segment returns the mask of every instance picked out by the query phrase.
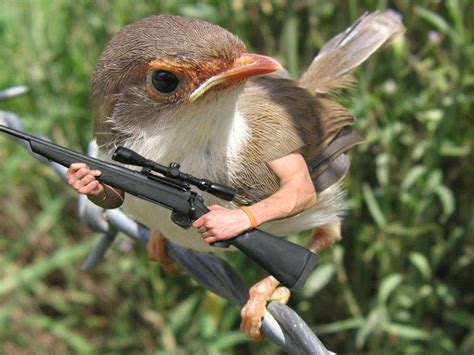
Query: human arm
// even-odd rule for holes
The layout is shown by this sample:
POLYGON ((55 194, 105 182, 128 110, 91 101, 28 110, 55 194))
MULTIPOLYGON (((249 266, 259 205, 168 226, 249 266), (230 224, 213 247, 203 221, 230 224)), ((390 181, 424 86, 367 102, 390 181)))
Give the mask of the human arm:
MULTIPOLYGON (((276 219, 284 218, 298 213, 312 206, 316 203, 316 193, 305 161, 301 154, 295 152, 281 158, 269 162, 268 165, 279 179, 280 186, 279 190, 267 198, 248 207, 255 218, 258 225, 276 219)), ((198 228, 205 242, 210 243, 220 240, 231 238, 251 228, 251 223, 248 215, 240 209, 228 209, 217 205, 209 206, 210 212, 201 217, 193 223, 193 227, 198 228)))
POLYGON ((99 170, 90 170, 86 164, 82 163, 73 163, 68 169, 66 173, 67 183, 78 192, 87 196, 90 201, 103 208, 108 209, 118 208, 123 203, 124 197, 123 191, 101 183, 96 178, 102 174, 99 170))

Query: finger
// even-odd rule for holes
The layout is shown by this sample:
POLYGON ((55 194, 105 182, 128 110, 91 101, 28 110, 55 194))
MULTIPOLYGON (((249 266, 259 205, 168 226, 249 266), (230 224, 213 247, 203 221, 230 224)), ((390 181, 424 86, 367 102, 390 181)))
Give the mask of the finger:
POLYGON ((78 178, 80 178, 89 172, 87 165, 80 163, 82 164, 78 164, 78 166, 74 169, 72 169, 72 172, 70 176, 78 178))
POLYGON ((80 179, 78 179, 70 178, 68 181, 73 188, 82 193, 80 190, 87 185, 96 179, 94 177, 90 175, 87 175, 80 179))
POLYGON ((86 167, 88 166, 84 163, 72 163, 69 167, 72 171, 76 171, 82 168, 86 167))
POLYGON ((90 173, 90 172, 87 166, 84 166, 68 175, 68 183, 76 189, 82 187, 82 185, 80 182, 80 180, 90 173))
POLYGON ((81 183, 83 187, 87 185, 93 181, 96 181, 95 176, 89 174, 81 178, 79 182, 81 183))
POLYGON ((97 181, 93 181, 88 184, 85 185, 79 189, 78 190, 79 193, 89 195, 96 195, 102 192, 101 190, 97 190, 98 184, 98 182, 97 181))
POLYGON ((195 228, 199 228, 203 226, 205 222, 204 218, 202 217, 193 222, 192 226, 195 228))
POLYGON ((102 193, 105 189, 104 185, 97 181, 95 181, 95 186, 91 193, 95 195, 97 195, 102 194, 102 193))
POLYGON ((100 170, 90 170, 90 174, 91 174, 96 177, 100 176, 102 174, 100 170))
POLYGON ((215 237, 215 235, 210 231, 204 231, 206 232, 202 232, 201 235, 204 239, 207 238, 211 237, 215 237))
POLYGON ((204 243, 205 241, 207 244, 211 244, 219 240, 218 238, 212 237, 208 237, 204 239, 204 243))
POLYGON ((76 171, 76 173, 74 175, 75 178, 80 179, 84 178, 85 176, 90 175, 90 171, 88 167, 86 166, 85 166, 76 171))
POLYGON ((220 210, 225 209, 225 208, 219 205, 211 205, 207 207, 209 208, 208 209, 211 211, 216 210, 220 210))
POLYGON ((66 178, 68 178, 68 179, 76 173, 77 171, 78 170, 86 166, 86 164, 82 163, 72 163, 69 167, 66 173, 66 178))

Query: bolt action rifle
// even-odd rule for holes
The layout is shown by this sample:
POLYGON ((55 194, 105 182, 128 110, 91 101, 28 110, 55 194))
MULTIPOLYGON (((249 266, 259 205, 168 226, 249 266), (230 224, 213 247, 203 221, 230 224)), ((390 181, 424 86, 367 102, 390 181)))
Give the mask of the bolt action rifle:
MULTIPOLYGON (((205 191, 227 201, 231 201, 236 193, 234 188, 195 177, 181 172, 177 163, 172 163, 167 167, 145 158, 132 150, 119 146, 114 153, 112 159, 120 163, 142 167, 141 171, 133 170, 117 164, 107 162, 78 153, 35 136, 0 124, 0 131, 17 138, 28 142, 30 147, 33 152, 68 168, 74 162, 85 162, 91 169, 99 170, 103 173, 97 178, 101 182, 120 189, 132 195, 159 205, 171 211, 171 220, 180 227, 188 229, 196 219, 208 212, 201 195, 191 190, 191 185, 197 186, 200 190, 205 191)), ((300 291, 317 261, 317 255, 303 247, 265 232, 258 229, 252 229, 233 238, 213 243, 213 246, 226 248, 232 245, 244 253, 261 267, 272 275, 283 284, 294 291, 300 291)))

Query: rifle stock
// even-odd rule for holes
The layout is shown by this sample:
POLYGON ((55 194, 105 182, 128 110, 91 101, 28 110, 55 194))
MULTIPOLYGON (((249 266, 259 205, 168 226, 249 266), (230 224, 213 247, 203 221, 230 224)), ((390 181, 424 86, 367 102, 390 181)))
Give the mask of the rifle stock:
POLYGON ((301 246, 258 229, 253 229, 226 241, 213 243, 217 246, 228 244, 232 245, 239 249, 261 267, 272 275, 285 286, 295 292, 300 292, 306 280, 316 264, 318 258, 316 254, 301 246))
MULTIPOLYGON (((97 180, 149 201, 171 210, 185 219, 180 223, 174 221, 184 228, 189 227, 193 221, 209 211, 203 203, 201 196, 180 185, 174 185, 156 178, 152 178, 140 172, 84 155, 39 138, 33 135, 0 125, 0 131, 29 142, 32 151, 48 159, 66 167, 76 162, 85 162, 90 168, 99 170, 103 173, 97 180)), ((245 254, 284 285, 294 291, 300 291, 310 273, 313 269, 317 260, 317 255, 303 247, 257 229, 253 229, 231 239, 214 243, 213 246, 222 247, 234 246, 245 254)))

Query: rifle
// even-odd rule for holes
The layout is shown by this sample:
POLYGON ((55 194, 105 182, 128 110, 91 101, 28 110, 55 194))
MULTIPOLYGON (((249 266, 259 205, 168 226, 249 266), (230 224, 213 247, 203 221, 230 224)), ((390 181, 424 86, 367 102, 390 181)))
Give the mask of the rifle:
MULTIPOLYGON (((121 163, 142 167, 141 171, 133 170, 117 164, 107 162, 81 154, 30 134, 0 124, 0 131, 17 138, 28 142, 30 147, 33 152, 68 168, 74 162, 85 162, 91 169, 99 170, 103 173, 97 178, 101 182, 120 189, 137 197, 159 205, 171 211, 171 220, 180 227, 188 229, 196 219, 208 212, 201 195, 191 190, 191 185, 197 186, 200 190, 205 191, 230 202, 237 192, 231 187, 195 177, 181 172, 179 164, 172 163, 167 167, 147 159, 132 150, 119 146, 114 153, 112 159, 121 163), (158 172, 164 176, 160 176, 152 172, 158 172)), ((294 291, 299 292, 317 262, 317 255, 303 247, 265 232, 258 229, 252 229, 233 238, 213 243, 213 246, 226 248, 232 245, 240 250, 261 267, 272 275, 284 285, 294 291)))

